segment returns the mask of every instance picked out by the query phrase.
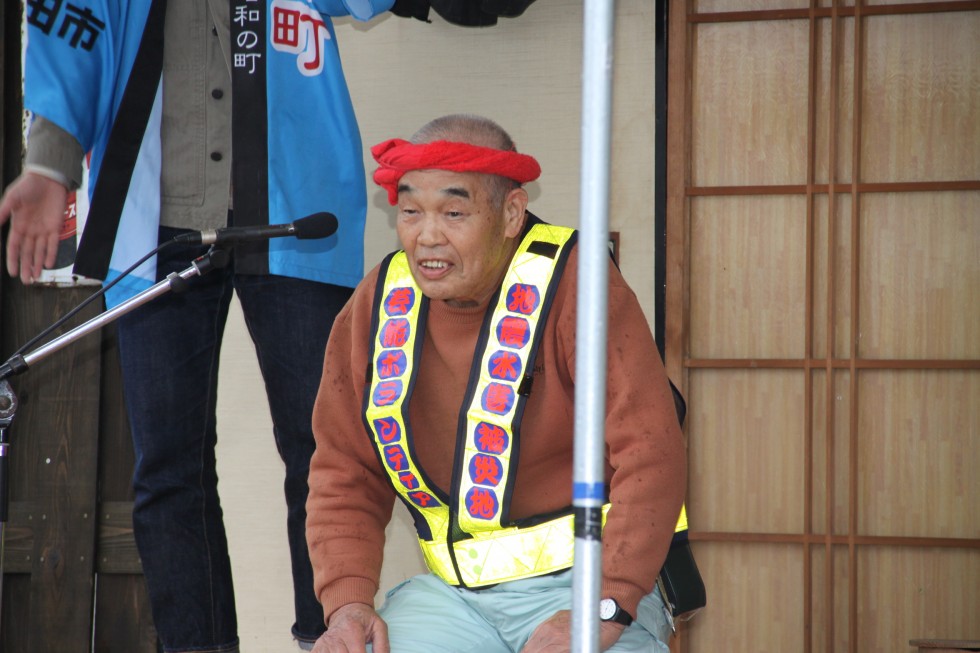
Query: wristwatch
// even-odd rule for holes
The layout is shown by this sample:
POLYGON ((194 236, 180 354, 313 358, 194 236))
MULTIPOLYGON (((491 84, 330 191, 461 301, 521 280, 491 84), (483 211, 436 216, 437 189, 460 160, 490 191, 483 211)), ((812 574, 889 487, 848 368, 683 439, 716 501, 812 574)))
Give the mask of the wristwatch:
POLYGON ((612 598, 602 598, 599 603, 599 617, 601 621, 609 621, 628 626, 633 622, 633 617, 619 606, 616 600, 612 598))

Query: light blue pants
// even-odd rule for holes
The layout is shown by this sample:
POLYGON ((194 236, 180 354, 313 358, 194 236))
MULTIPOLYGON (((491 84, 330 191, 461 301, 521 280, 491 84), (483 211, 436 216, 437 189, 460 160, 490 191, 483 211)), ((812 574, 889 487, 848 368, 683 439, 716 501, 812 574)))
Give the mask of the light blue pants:
MULTIPOLYGON (((392 653, 518 653, 538 625, 558 611, 572 608, 572 571, 567 571, 560 574, 510 582, 486 589, 473 591, 450 586, 432 574, 415 576, 389 591, 379 613, 388 625, 392 653)), ((667 644, 671 631, 659 592, 655 590, 641 600, 636 621, 626 629, 610 653, 669 653, 667 644)))

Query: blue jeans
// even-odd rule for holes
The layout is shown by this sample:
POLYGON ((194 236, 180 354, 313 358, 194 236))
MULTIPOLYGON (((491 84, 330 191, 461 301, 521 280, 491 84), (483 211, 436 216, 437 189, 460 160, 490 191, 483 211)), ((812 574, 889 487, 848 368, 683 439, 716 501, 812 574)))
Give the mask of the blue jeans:
MULTIPOLYGON (((215 410, 220 346, 232 293, 237 292, 262 373, 272 417, 275 442, 286 469, 284 485, 296 620, 291 631, 300 641, 314 641, 325 630, 322 609, 315 596, 305 534, 308 467, 314 447, 310 418, 322 371, 323 353, 333 320, 352 293, 352 289, 278 276, 238 275, 232 265, 192 279, 185 292, 164 294, 118 320, 118 337, 127 408, 135 450, 133 523, 156 628, 165 651, 237 651, 238 635, 232 576, 217 486, 215 447, 217 439, 215 410)), ((163 250, 158 261, 158 278, 187 268, 191 260, 207 251, 205 247, 172 245, 163 250)), ((161 227, 161 243, 180 231, 161 227)))

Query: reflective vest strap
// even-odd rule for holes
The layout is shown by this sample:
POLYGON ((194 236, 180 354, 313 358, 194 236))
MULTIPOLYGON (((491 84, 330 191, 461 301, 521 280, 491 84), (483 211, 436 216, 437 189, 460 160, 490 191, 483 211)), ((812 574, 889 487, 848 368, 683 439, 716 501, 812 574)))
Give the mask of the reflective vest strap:
POLYGON ((679 544, 687 543, 689 538, 688 529, 688 523, 686 511, 686 505, 682 504, 681 510, 675 529, 672 539, 672 547, 679 544))
POLYGON ((512 483, 511 459, 518 447, 517 436, 526 396, 520 394, 522 380, 529 376, 550 306, 550 299, 560 279, 568 244, 574 241, 574 229, 538 223, 531 227, 519 245, 504 277, 495 303, 489 307, 492 312, 486 327, 486 343, 475 359, 470 382, 472 393, 468 398, 466 429, 459 474, 457 520, 464 533, 475 534, 500 529, 507 521, 504 492, 512 483))
POLYGON ((681 510, 675 529, 675 533, 677 533, 688 530, 688 521, 686 511, 686 504, 682 504, 681 510))
POLYGON ((419 534, 444 540, 448 529, 448 510, 429 486, 411 454, 410 433, 406 418, 410 390, 415 378, 415 344, 424 323, 422 314, 425 301, 413 278, 404 252, 397 252, 386 260, 379 279, 375 302, 372 339, 370 344, 371 366, 370 383, 365 394, 363 414, 365 425, 375 445, 382 468, 386 471, 393 486, 410 510, 422 515, 429 532, 419 534))
MULTIPOLYGON (((574 561, 574 515, 570 514, 529 527, 512 527, 476 535, 472 538, 454 542, 455 555, 462 582, 467 587, 479 587, 546 574, 570 568, 574 561)), ((450 584, 457 585, 450 553, 445 542, 419 540, 424 558, 430 570, 450 584)), ((610 504, 603 506, 602 522, 604 526, 610 504)))

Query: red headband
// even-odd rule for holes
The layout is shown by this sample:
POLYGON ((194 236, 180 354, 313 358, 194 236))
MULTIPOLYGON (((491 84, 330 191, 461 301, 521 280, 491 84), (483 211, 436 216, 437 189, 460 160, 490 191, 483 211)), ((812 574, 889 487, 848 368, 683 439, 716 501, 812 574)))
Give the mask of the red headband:
POLYGON ((506 151, 459 142, 439 141, 423 144, 413 144, 401 139, 390 139, 372 147, 371 153, 380 166, 372 175, 375 182, 388 191, 389 203, 394 206, 397 202, 398 182, 404 173, 415 170, 438 169, 459 172, 475 172, 503 176, 521 184, 537 179, 541 171, 539 164, 533 157, 513 151, 506 151))

